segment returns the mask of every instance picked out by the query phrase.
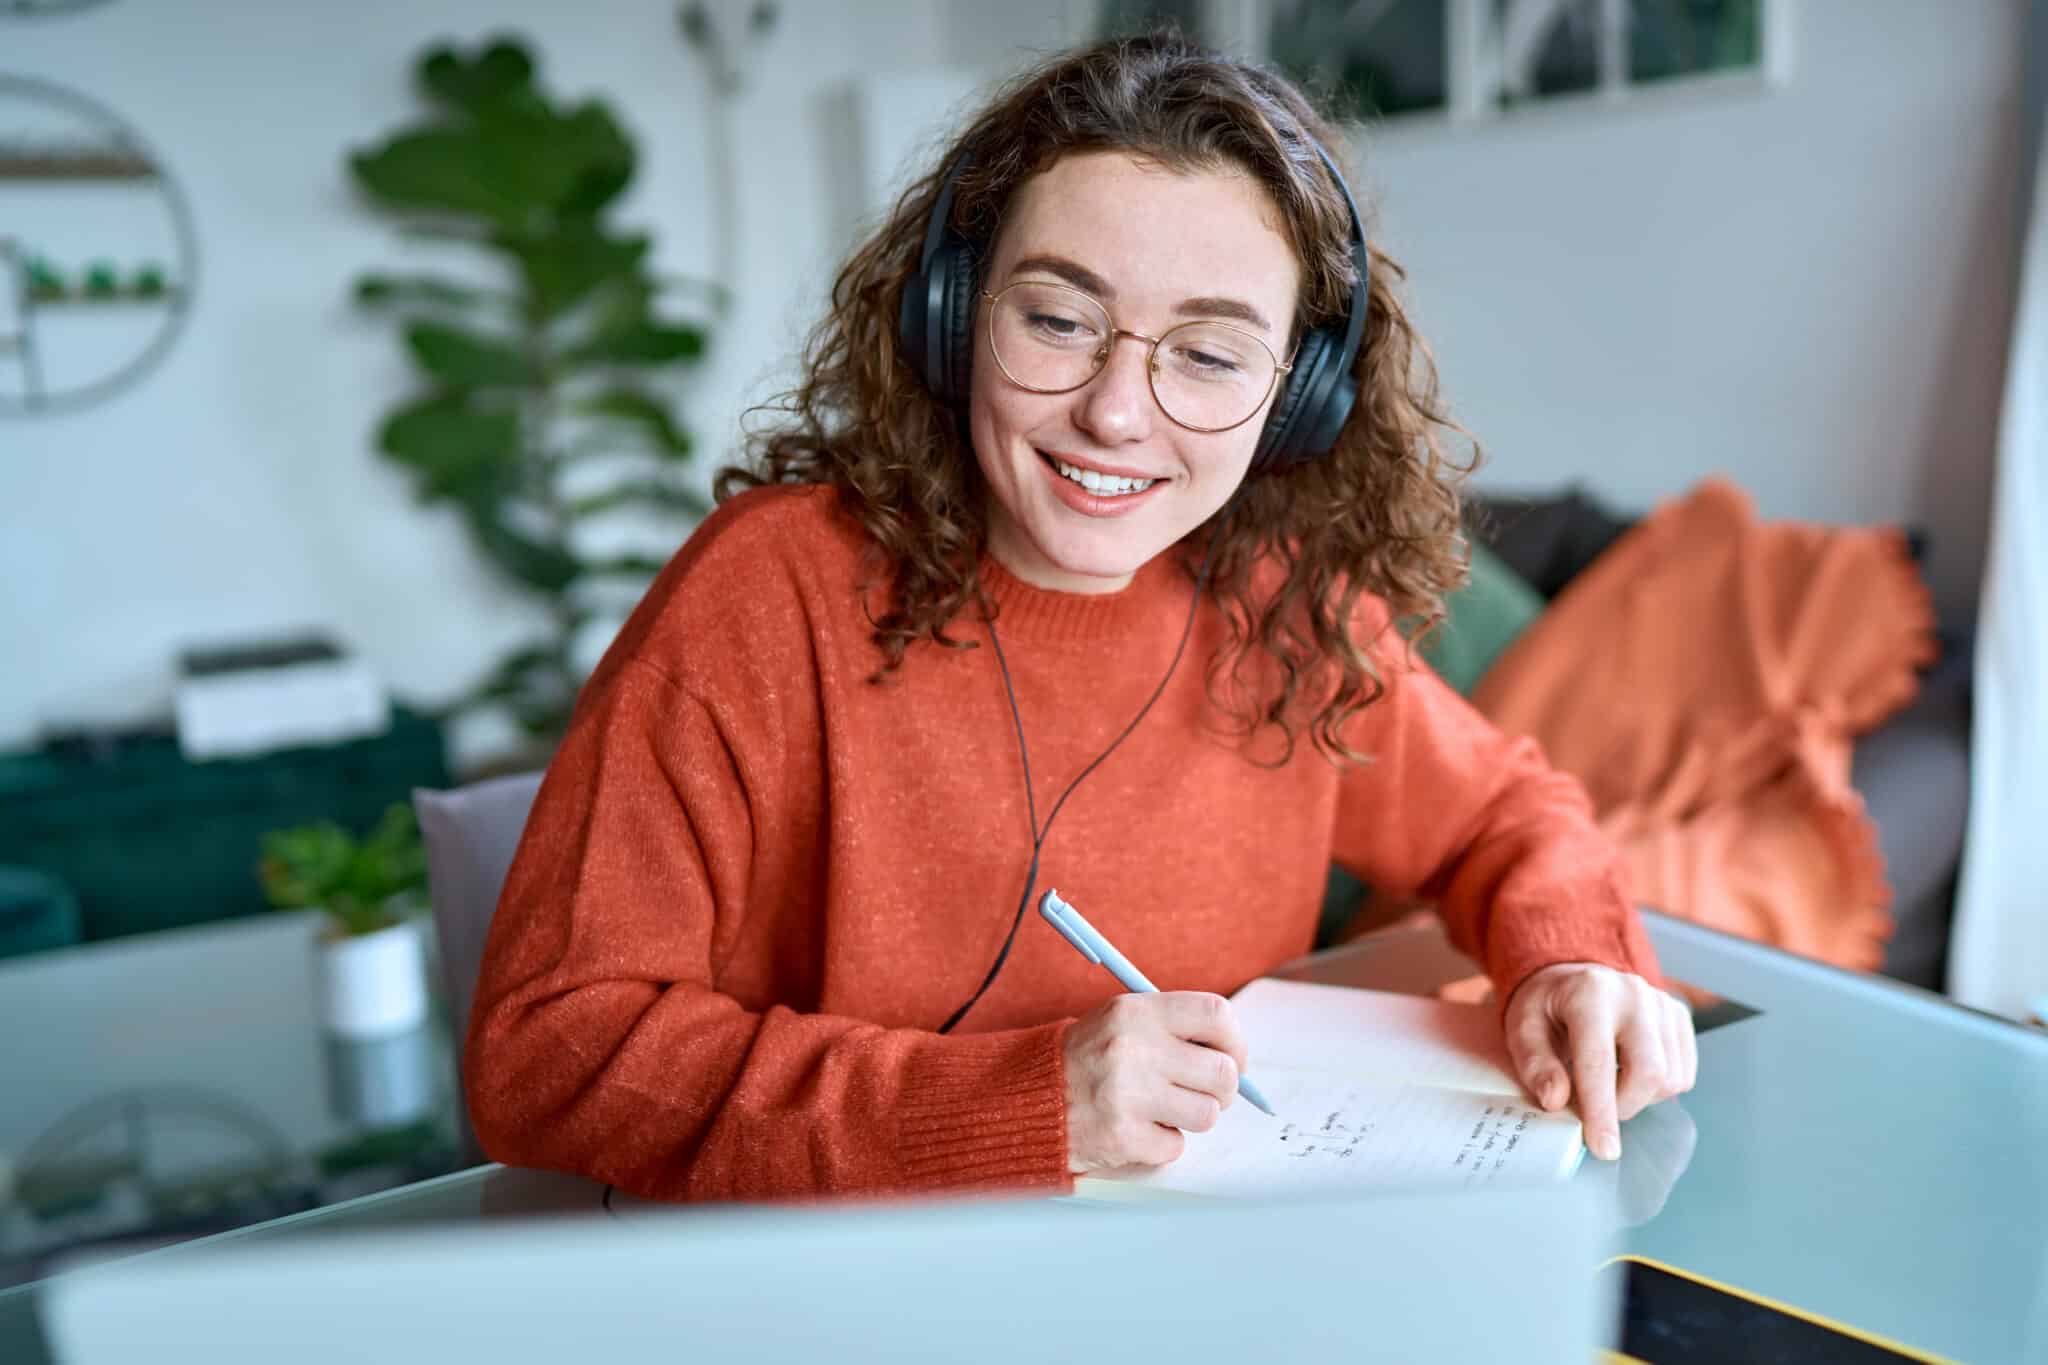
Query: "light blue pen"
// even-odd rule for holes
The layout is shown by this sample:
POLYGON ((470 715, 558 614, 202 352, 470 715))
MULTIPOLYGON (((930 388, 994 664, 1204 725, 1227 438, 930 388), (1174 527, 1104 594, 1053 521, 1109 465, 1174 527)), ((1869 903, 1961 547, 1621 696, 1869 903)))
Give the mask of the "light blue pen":
MULTIPOLYGON (((1060 898, 1056 890, 1049 889, 1041 898, 1038 909, 1043 917, 1090 962, 1103 966, 1129 991, 1136 993, 1157 993, 1158 989, 1112 945, 1072 906, 1060 898)), ((1248 1078, 1239 1074, 1237 1092, 1266 1115, 1274 1116, 1274 1110, 1248 1078)))

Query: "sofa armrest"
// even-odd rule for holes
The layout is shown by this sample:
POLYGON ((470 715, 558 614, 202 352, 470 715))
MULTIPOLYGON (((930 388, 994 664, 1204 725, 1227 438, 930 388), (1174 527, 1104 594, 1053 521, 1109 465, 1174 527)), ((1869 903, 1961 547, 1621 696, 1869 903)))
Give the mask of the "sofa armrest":
POLYGON ((1888 879, 1894 891, 1892 913, 1896 926, 1881 969, 1888 975, 1937 991, 1942 988, 1957 872, 1965 836, 1969 782, 1971 644, 1964 638, 1943 638, 1943 657, 1924 677, 1916 701, 1855 742, 1850 778, 1877 827, 1888 879))

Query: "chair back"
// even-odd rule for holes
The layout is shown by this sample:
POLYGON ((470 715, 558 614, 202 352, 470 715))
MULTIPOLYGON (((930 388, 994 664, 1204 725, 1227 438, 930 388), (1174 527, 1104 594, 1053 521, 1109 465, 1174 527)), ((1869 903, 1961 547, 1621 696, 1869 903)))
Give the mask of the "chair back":
POLYGON ((412 796, 426 848, 430 900, 451 1024, 459 1040, 465 1032, 489 924, 543 774, 531 773, 490 779, 449 791, 415 788, 412 796))

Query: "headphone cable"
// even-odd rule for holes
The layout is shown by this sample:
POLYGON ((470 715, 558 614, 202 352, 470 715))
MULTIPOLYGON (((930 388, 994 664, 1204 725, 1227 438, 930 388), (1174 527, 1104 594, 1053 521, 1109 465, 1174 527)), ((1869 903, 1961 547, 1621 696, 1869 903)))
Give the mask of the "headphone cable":
POLYGON ((1241 484, 1226 506, 1205 554, 1187 617, 1168 670, 1138 713, 1115 739, 1069 783, 1052 807, 1042 830, 1037 825, 1027 746, 1016 696, 993 616, 988 617, 988 628, 1013 720, 1022 765, 1033 844, 1025 885, 1003 945, 977 989, 936 1031, 947 1035, 987 992, 1005 964, 1019 932, 1035 886, 1042 852, 1053 824, 1069 797, 1135 730, 1163 694, 1185 652, 1222 536, 1245 485, 1241 484))

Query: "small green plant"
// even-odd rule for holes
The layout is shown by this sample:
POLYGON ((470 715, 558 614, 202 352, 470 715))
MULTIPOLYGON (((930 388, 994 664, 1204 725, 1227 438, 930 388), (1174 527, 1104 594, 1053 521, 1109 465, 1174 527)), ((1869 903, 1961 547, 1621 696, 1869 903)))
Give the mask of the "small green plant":
POLYGON ((63 276, 56 266, 45 258, 39 256, 28 259, 26 270, 30 297, 38 303, 63 299, 68 294, 68 286, 63 276))
POLYGON ((327 821, 271 832, 263 837, 258 873, 267 899, 279 909, 324 908, 346 935, 364 935, 397 924, 405 901, 426 887, 426 857, 413 809, 406 803, 389 805, 375 827, 360 839, 335 822, 327 821))

